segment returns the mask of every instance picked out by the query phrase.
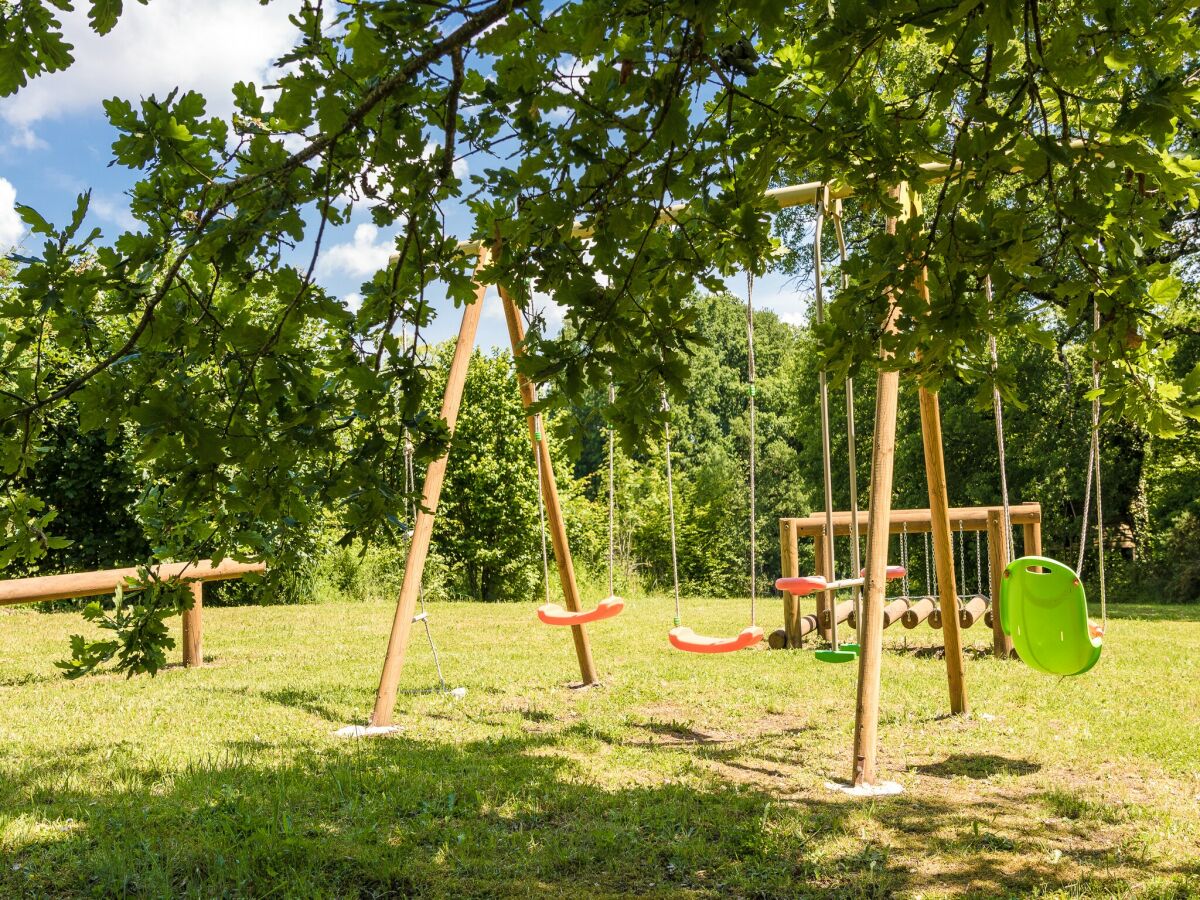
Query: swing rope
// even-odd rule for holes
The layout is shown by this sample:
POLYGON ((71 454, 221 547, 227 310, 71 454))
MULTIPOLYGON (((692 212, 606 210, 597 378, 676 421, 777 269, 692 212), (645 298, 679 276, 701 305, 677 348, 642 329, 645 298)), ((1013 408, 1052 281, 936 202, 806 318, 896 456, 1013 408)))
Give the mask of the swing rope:
POLYGON ((674 598, 674 625, 678 628, 681 624, 681 612, 680 589, 677 552, 676 523, 673 481, 670 427, 670 407, 665 391, 662 394, 662 409, 666 417, 664 424, 664 435, 669 521, 672 571, 674 598))
MULTIPOLYGON (((614 555, 615 521, 615 430, 610 421, 608 432, 608 592, 610 597, 615 596, 614 583, 614 555)), ((610 381, 608 389, 608 397, 610 409, 615 403, 615 389, 610 377, 610 381)))
MULTIPOLYGON (((822 455, 824 506, 824 528, 823 541, 827 568, 826 577, 831 580, 836 578, 835 548, 833 518, 832 483, 828 385, 825 367, 823 361, 818 370, 818 376, 822 455)), ((828 197, 828 187, 823 187, 816 202, 813 247, 815 320, 818 327, 823 324, 824 314, 823 279, 821 252, 821 244, 828 197)), ((835 594, 825 591, 826 606, 830 611, 831 628, 830 633, 831 647, 835 652, 839 649, 838 628, 835 594)))
POLYGON ((756 521, 756 382, 753 295, 754 276, 752 269, 747 269, 746 276, 747 304, 748 374, 749 459, 749 510, 750 532, 749 548, 750 558, 750 626, 756 625, 757 576, 756 521))
MULTIPOLYGON (((1089 508, 1094 480, 1095 485, 1097 545, 1102 621, 1102 629, 1107 627, 1106 581, 1104 549, 1100 454, 1100 429, 1101 407, 1099 393, 1101 384, 1099 362, 1093 353, 1092 363, 1091 382, 1093 396, 1092 401, 1089 455, 1080 541, 1076 572, 1081 577, 1085 558, 1089 525, 1089 508)), ((1101 321, 1098 304, 1093 298, 1093 336, 1099 333, 1101 321)))
MULTIPOLYGON (((1106 573, 1104 551, 1100 448, 1100 430, 1101 408, 1100 395, 1101 377, 1098 357, 1092 356, 1092 401, 1089 449, 1079 550, 1075 569, 1076 575, 1081 577, 1086 551, 1091 499, 1094 481, 1096 494, 1097 544, 1102 624, 1102 634, 1107 628, 1106 573)), ((1007 480, 1005 442, 1000 394, 997 382, 998 362, 997 344, 994 335, 989 335, 989 348, 991 359, 993 406, 996 429, 1004 522, 1005 559, 1012 559, 1011 544, 1011 511, 1007 480)), ((1099 333, 1101 322, 1099 307, 1093 297, 1093 336, 1099 333)), ((993 301, 991 278, 989 274, 984 281, 985 294, 990 309, 993 301)))
MULTIPOLYGON (((543 580, 545 604, 550 604, 550 591, 546 519, 544 505, 544 480, 541 449, 542 439, 542 418, 540 412, 535 415, 534 426, 534 450, 536 463, 538 494, 538 508, 541 543, 541 552, 543 567, 543 580)), ((541 392, 535 387, 535 398, 541 392)))
MULTIPOLYGON (((997 379, 999 369, 997 343, 994 333, 989 335, 988 340, 991 363, 993 409, 997 442, 1003 514, 1003 558, 1006 564, 1014 558, 1011 537, 1011 508, 1006 469, 1006 452, 1003 422, 1002 401, 997 379)), ((989 273, 984 280, 985 295, 989 309, 994 314, 992 284, 989 273)))
MULTIPOLYGON (((861 559, 856 452, 855 407, 853 378, 847 377, 845 383, 848 463, 849 477, 849 495, 851 510, 851 577, 857 577, 862 568, 861 559)), ((849 278, 846 272, 847 249, 843 227, 843 207, 841 199, 834 200, 831 218, 833 222, 839 251, 838 263, 842 290, 846 290, 849 285, 849 278)), ((863 623, 863 591, 861 585, 854 590, 857 636, 861 647, 863 623)), ((904 581, 904 594, 908 596, 907 546, 905 541, 903 566, 905 570, 904 581)))
POLYGON ((670 406, 664 389, 662 393, 662 409, 665 415, 664 434, 673 589, 674 593, 674 627, 668 636, 672 645, 681 650, 702 653, 724 653, 753 646, 762 640, 763 632, 756 624, 757 570, 756 525, 756 423, 753 300, 753 272, 748 270, 747 275, 748 405, 749 423, 749 486, 750 562, 750 625, 733 638, 714 638, 698 636, 689 628, 682 627, 682 620, 677 550, 677 539, 670 429, 670 406))

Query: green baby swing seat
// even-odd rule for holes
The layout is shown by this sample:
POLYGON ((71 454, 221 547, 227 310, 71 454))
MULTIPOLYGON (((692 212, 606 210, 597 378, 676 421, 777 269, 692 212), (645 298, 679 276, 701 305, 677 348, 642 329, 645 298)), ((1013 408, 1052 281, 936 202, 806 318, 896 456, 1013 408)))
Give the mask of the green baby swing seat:
POLYGON ((1000 611, 1003 630, 1009 635, 1020 658, 1032 668, 1050 675, 1068 676, 1083 674, 1093 667, 1100 658, 1103 640, 1101 636, 1093 637, 1088 620, 1085 590, 1075 571, 1060 562, 1046 557, 1026 556, 1015 560, 1006 567, 1002 581, 1000 611))

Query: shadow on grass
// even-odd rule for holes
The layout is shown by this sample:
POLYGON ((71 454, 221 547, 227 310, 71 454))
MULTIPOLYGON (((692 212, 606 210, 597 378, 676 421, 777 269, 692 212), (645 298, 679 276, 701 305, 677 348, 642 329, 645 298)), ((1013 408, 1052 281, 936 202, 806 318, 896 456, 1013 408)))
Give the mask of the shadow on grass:
POLYGON ((972 779, 985 779, 999 774, 1021 776, 1036 773, 1042 768, 1040 764, 1031 761, 1006 757, 990 754, 955 754, 938 763, 915 766, 914 771, 931 777, 944 778, 966 777, 972 779))
MULTIPOLYGON (((938 883, 991 895, 1060 884, 1054 870, 1014 856, 1052 829, 1034 816, 1005 829, 993 823, 1029 802, 1027 793, 956 799, 932 794, 882 798, 867 804, 834 794, 784 798, 756 786, 708 776, 697 785, 661 782, 604 787, 582 780, 570 752, 580 740, 565 731, 464 743, 391 738, 315 747, 281 762, 277 748, 232 747, 220 756, 181 767, 140 758, 136 747, 87 747, 75 754, 46 754, 9 767, 0 786, 0 827, 6 835, 7 864, 0 868, 0 895, 235 895, 399 897, 406 896, 659 896, 884 897, 938 883), (953 865, 942 874, 917 874, 895 858, 918 859, 939 831, 955 832, 953 865)), ((982 769, 1026 774, 1029 764, 994 757, 982 769)), ((1097 866, 1104 890, 1115 894, 1124 886, 1118 875, 1097 866)), ((954 757, 939 766, 950 775, 972 767, 954 757)), ((642 752, 678 753, 667 746, 642 752)))

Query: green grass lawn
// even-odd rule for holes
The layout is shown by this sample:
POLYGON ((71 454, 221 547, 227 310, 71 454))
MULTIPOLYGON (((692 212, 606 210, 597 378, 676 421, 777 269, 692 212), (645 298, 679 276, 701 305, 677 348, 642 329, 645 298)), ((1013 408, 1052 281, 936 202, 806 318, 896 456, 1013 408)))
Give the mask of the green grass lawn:
MULTIPOLYGON (((401 695, 398 736, 355 741, 335 738, 334 728, 364 719, 371 706, 391 615, 390 602, 206 610, 206 668, 167 670, 154 679, 98 675, 69 684, 54 669, 78 616, 0 609, 0 896, 446 896, 933 897, 937 896, 1200 897, 1200 626, 1196 608, 1118 607, 1100 665, 1080 679, 1057 681, 983 654, 991 639, 980 624, 966 634, 977 649, 967 663, 972 716, 948 719, 944 664, 930 649, 939 636, 928 628, 887 631, 880 761, 883 774, 904 784, 904 795, 870 801, 844 799, 824 784, 849 773, 856 666, 823 666, 806 651, 752 651, 717 657, 691 657, 668 648, 669 600, 633 600, 622 617, 589 629, 605 686, 580 692, 566 686, 578 674, 568 633, 536 624, 533 606, 448 604, 430 608, 448 680, 470 690, 463 701, 429 693, 401 695)), ((702 632, 733 632, 744 623, 744 602, 690 601, 685 622, 702 632)), ((403 686, 426 689, 436 683, 431 656, 418 629, 403 686)), ((763 605, 768 628, 780 617, 773 600, 763 605)))

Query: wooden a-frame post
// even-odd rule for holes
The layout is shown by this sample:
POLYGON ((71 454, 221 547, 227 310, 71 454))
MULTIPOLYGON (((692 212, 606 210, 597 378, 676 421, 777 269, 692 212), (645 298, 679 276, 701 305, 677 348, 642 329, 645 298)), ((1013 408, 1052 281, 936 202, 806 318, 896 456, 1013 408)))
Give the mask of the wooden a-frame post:
MULTIPOLYGON (((421 502, 417 511, 405 564, 405 571, 393 621, 370 724, 376 728, 391 725, 398 688, 429 548, 435 516, 446 472, 449 451, 429 463, 423 485, 421 502)), ((473 300, 465 306, 444 392, 441 415, 452 437, 456 425, 487 286, 480 279, 480 273, 491 261, 490 247, 479 248, 475 274, 475 291, 473 300)))
MULTIPOLYGON (((866 543, 865 572, 856 703, 856 715, 851 783, 855 787, 876 785, 877 738, 880 700, 884 604, 889 528, 892 501, 899 383, 899 371, 881 367, 877 376, 876 402, 866 543)), ((907 184, 902 184, 897 192, 901 205, 901 217, 907 219, 911 210, 907 184)), ((885 330, 893 330, 894 298, 890 305, 885 330)), ((895 234, 896 220, 888 218, 887 233, 895 234)))
MULTIPOLYGON (((851 784, 870 787, 877 784, 878 723, 880 699, 885 578, 892 497, 899 381, 899 371, 880 369, 877 379, 876 410, 867 534, 867 558, 851 784)), ((942 609, 957 611, 957 603, 938 394, 920 388, 920 410, 935 557, 942 609)), ((945 652, 952 713, 967 713, 967 700, 959 621, 956 613, 943 617, 945 652)), ((906 220, 918 212, 918 200, 903 183, 896 192, 901 206, 900 220, 906 220)), ((919 272, 913 285, 927 303, 929 295, 924 273, 919 272)), ((894 304, 884 328, 893 329, 894 304)), ((888 232, 895 233, 896 220, 888 219, 888 232)))
MULTIPOLYGON (((429 463, 423 485, 421 503, 416 515, 405 565, 405 569, 370 723, 374 727, 391 726, 398 687, 405 658, 449 456, 448 452, 429 463)), ((492 258, 491 249, 487 245, 479 247, 474 279, 475 291, 473 300, 465 307, 444 392, 441 414, 452 437, 456 426, 484 300, 488 287, 479 277, 492 258)), ((578 595, 564 528, 562 532, 563 554, 559 555, 557 539, 554 548, 569 605, 574 598, 574 609, 578 609, 578 595), (567 576, 574 591, 567 590, 567 576)), ((576 628, 575 642, 584 681, 590 684, 597 680, 586 637, 580 628, 576 628)), ((547 496, 552 498, 557 528, 562 529, 561 513, 547 450, 542 471, 549 474, 547 496)))
MULTIPOLYGON (((544 503, 547 526, 550 532, 554 556, 566 605, 570 611, 579 612, 582 608, 565 523, 563 519, 551 457, 544 427, 538 428, 539 416, 528 415, 528 423, 532 445, 542 472, 542 498, 538 501, 544 503)), ((507 290, 500 286, 499 292, 505 314, 514 360, 523 353, 524 329, 520 313, 507 290)), ((572 625, 571 630, 580 667, 581 679, 584 685, 597 684, 598 680, 587 634, 582 625, 572 625)), ((524 407, 528 410, 536 400, 536 386, 518 371, 517 378, 524 407)))

